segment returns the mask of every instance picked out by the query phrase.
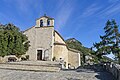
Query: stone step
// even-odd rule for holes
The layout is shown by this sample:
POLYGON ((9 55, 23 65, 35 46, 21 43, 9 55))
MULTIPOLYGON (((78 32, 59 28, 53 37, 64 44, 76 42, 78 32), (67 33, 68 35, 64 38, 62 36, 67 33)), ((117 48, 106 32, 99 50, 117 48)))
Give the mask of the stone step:
POLYGON ((57 66, 55 65, 50 65, 50 62, 48 66, 48 64, 45 65, 41 64, 43 65, 39 64, 36 63, 35 65, 35 63, 31 64, 26 63, 28 64, 16 63, 0 63, 0 69, 6 69, 19 70, 32 71, 36 71, 49 72, 56 72, 60 71, 60 67, 59 69, 58 64, 57 66))
POLYGON ((59 67, 60 66, 58 62, 50 61, 21 61, 19 62, 9 62, 6 64, 10 64, 19 65, 17 64, 22 65, 28 65, 41 66, 48 66, 53 67, 51 66, 55 67, 59 67))

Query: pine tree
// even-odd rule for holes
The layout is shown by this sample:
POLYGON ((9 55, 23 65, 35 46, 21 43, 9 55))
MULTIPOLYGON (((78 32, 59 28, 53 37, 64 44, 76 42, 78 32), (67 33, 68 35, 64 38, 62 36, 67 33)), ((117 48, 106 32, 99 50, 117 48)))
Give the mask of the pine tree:
POLYGON ((111 38, 111 39, 113 42, 113 44, 111 48, 112 53, 116 55, 114 56, 118 59, 119 65, 120 63, 120 45, 119 47, 120 41, 120 35, 117 23, 116 24, 115 20, 112 20, 113 30, 113 34, 111 38))
POLYGON ((120 40, 120 34, 118 28, 118 26, 115 20, 111 20, 111 21, 108 20, 105 27, 104 28, 105 35, 104 36, 100 36, 101 41, 99 43, 95 43, 94 46, 97 50, 96 52, 99 58, 101 58, 102 55, 108 54, 112 53, 113 54, 119 59, 119 64, 120 62, 120 50, 119 46, 120 40))

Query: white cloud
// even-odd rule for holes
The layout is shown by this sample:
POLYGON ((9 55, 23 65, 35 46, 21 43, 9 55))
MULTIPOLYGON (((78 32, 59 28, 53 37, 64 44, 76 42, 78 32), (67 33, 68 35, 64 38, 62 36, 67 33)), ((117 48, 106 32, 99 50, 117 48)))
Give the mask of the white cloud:
POLYGON ((5 5, 12 5, 12 7, 14 7, 20 15, 23 14, 28 14, 28 13, 30 9, 31 11, 32 7, 33 9, 36 3, 34 0, 5 0, 3 1, 7 4, 5 5), (34 4, 33 5, 33 3, 34 3, 34 4))
POLYGON ((100 12, 98 14, 102 16, 108 16, 109 14, 109 16, 112 15, 113 15, 120 12, 120 3, 115 3, 111 5, 104 9, 100 12))
POLYGON ((6 2, 11 4, 12 5, 14 5, 17 10, 17 11, 20 15, 24 15, 25 16, 29 14, 33 14, 33 13, 37 11, 35 10, 39 10, 42 11, 43 6, 42 8, 43 1, 42 0, 38 1, 32 0, 11 0, 13 1, 9 0, 5 0, 6 2), (9 2, 7 2, 7 1, 8 1, 9 2), (34 10, 34 11, 33 12, 33 10, 34 10))
POLYGON ((116 5, 112 8, 106 11, 105 14, 109 14, 116 13, 120 12, 120 4, 119 4, 117 5, 116 5))
POLYGON ((96 4, 91 4, 93 5, 88 6, 82 14, 81 16, 83 17, 92 16, 90 15, 95 15, 98 10, 102 8, 100 7, 96 4))
MULTIPOLYGON (((120 12, 120 3, 113 3, 108 6, 98 6, 97 4, 93 4, 89 6, 88 5, 88 9, 87 7, 81 16, 83 17, 86 17, 94 15, 97 15, 101 17, 102 16, 109 16, 107 15, 111 16, 109 15, 115 15, 115 14, 120 12)), ((120 0, 114 0, 116 1, 113 0, 108 0, 112 2, 113 1, 115 2, 120 1, 120 0)))
POLYGON ((57 15, 55 19, 56 19, 56 29, 59 30, 64 26, 65 26, 65 25, 69 19, 73 11, 74 7, 70 5, 71 3, 71 2, 67 4, 62 3, 64 4, 60 4, 61 6, 60 10, 58 7, 59 10, 57 15), (64 5, 64 6, 63 7, 63 5, 64 5))
POLYGON ((15 0, 15 3, 16 5, 19 9, 21 11, 24 13, 27 13, 28 11, 32 6, 32 1, 24 0, 15 0))

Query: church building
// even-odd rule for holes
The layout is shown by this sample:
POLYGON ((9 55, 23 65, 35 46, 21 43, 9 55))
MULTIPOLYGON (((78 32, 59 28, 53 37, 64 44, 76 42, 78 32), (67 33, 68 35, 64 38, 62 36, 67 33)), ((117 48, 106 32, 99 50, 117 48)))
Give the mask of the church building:
POLYGON ((66 68, 70 67, 69 66, 69 65, 76 68, 81 65, 80 54, 82 53, 78 51, 73 49, 69 49, 66 44, 64 40, 60 34, 55 30, 54 29, 54 18, 49 17, 45 15, 41 17, 36 20, 36 25, 24 31, 24 33, 28 38, 29 42, 30 40, 30 45, 29 49, 26 53, 26 55, 29 55, 29 60, 33 60, 34 61, 38 60, 51 61, 58 61, 63 60, 66 68))

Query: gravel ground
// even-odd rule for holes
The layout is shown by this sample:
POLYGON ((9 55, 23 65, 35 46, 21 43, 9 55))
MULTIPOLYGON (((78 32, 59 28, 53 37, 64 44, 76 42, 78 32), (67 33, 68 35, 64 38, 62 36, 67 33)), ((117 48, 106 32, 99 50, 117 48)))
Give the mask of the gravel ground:
POLYGON ((104 71, 100 72, 96 72, 88 70, 82 69, 76 70, 78 71, 74 70, 68 71, 52 72, 42 72, 26 71, 22 71, 10 70, 0 69, 0 80, 114 80, 112 75, 109 73, 104 71))

